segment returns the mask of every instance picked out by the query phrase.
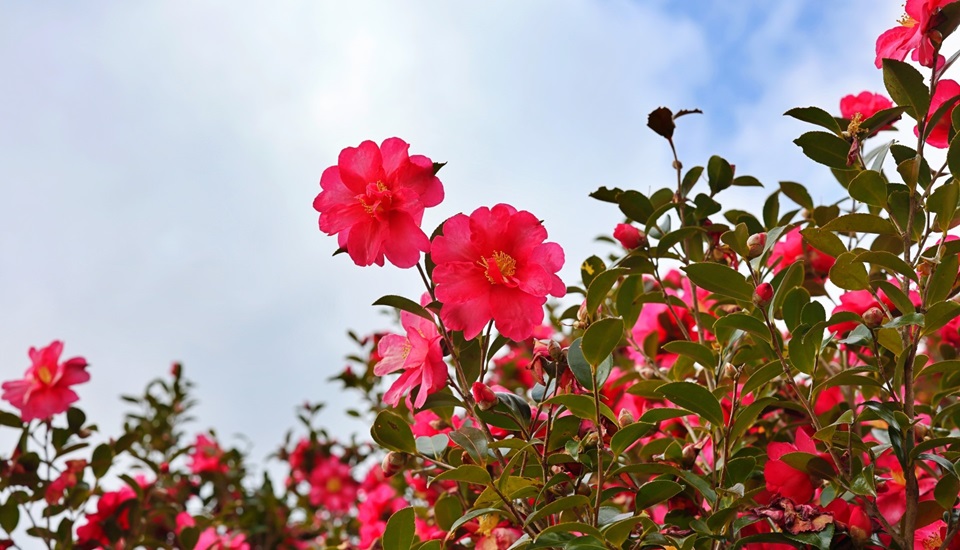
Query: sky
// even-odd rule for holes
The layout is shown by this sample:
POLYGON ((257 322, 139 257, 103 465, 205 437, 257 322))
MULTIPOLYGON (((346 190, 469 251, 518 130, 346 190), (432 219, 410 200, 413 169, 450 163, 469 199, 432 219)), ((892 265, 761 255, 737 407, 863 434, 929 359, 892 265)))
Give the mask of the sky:
POLYGON ((340 437, 369 429, 340 412, 356 401, 327 380, 342 370, 354 348, 346 333, 390 329, 388 316, 368 305, 385 293, 418 297, 423 288, 415 271, 355 266, 346 255, 332 256, 337 240, 320 233, 312 204, 322 170, 335 163, 341 148, 397 135, 412 145, 410 151, 448 164, 440 173, 447 199, 424 215, 427 232, 449 216, 504 201, 536 214, 566 251, 565 283, 576 283, 582 259, 612 249, 593 240, 622 221, 616 207, 587 197, 601 185, 650 191, 672 182, 669 147, 645 126, 647 113, 659 106, 702 109, 705 114, 681 118, 676 139, 685 166, 702 164, 718 153, 768 188, 725 191, 722 202, 755 212, 781 179, 805 183, 816 202, 834 200, 842 190, 826 170, 805 159, 792 140, 809 128, 781 114, 795 106, 819 105, 837 114, 840 96, 865 90, 882 91, 881 72, 874 67, 874 40, 901 16, 901 3, 860 0, 841 2, 554 0, 466 2, 237 2, 202 0, 193 2, 59 3, 4 3, 0 9, 0 369, 0 380, 18 379, 29 364, 27 349, 63 339, 67 356, 86 356, 92 380, 77 388, 83 407, 106 435, 118 434, 126 407, 118 394, 141 392, 149 380, 166 374, 172 361, 182 361, 200 401, 192 431, 214 428, 225 442, 248 448, 256 462, 275 450, 295 421, 294 406, 308 400, 328 403, 318 419, 340 437))

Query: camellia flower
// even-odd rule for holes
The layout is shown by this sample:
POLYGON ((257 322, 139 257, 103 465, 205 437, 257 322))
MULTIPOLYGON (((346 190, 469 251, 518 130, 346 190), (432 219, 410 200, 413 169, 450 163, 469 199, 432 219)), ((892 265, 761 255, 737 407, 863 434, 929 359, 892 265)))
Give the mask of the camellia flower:
POLYGON ((524 340, 532 336, 544 317, 543 307, 549 294, 561 298, 567 289, 556 273, 564 265, 563 249, 556 243, 544 243, 547 233, 541 222, 532 214, 505 204, 499 204, 491 208, 480 207, 469 216, 458 214, 445 222, 442 235, 435 238, 430 256, 437 265, 433 272, 437 299, 443 303, 440 315, 447 328, 463 331, 466 339, 475 338, 492 319, 501 334, 515 341, 524 340))
MULTIPOLYGON (((130 528, 129 513, 128 509, 120 510, 121 506, 129 500, 136 499, 137 495, 133 488, 125 485, 118 491, 104 493, 99 499, 97 505, 97 511, 86 516, 87 522, 77 529, 77 544, 93 542, 98 542, 110 548, 111 543, 107 535, 106 524, 111 523, 118 529, 125 532, 130 528)), ((141 480, 137 480, 140 485, 145 483, 141 480)))
POLYGON ((795 444, 778 442, 773 442, 767 445, 767 454, 769 458, 764 468, 764 476, 767 490, 771 493, 787 498, 798 504, 805 504, 811 501, 814 495, 814 487, 809 474, 796 469, 789 465, 780 458, 784 455, 793 452, 803 452, 823 457, 822 453, 818 452, 812 438, 801 428, 796 434, 795 444))
POLYGON ((198 434, 193 450, 190 455, 191 460, 190 467, 191 471, 195 474, 208 473, 223 473, 227 471, 227 466, 223 461, 223 451, 219 446, 216 441, 212 440, 203 434, 198 434))
POLYGON ((804 243, 800 228, 796 228, 787 233, 785 237, 774 245, 769 256, 769 262, 773 267, 774 273, 778 273, 798 261, 804 261, 807 273, 815 282, 821 284, 825 281, 830 269, 834 264, 835 258, 823 252, 804 243))
POLYGON ((80 479, 82 479, 82 474, 87 465, 86 460, 82 459, 76 460, 67 460, 65 463, 66 469, 62 471, 58 477, 47 486, 45 493, 45 500, 50 505, 54 505, 59 503, 63 496, 65 491, 75 486, 80 479))
POLYGON ((220 534, 215 527, 209 527, 199 534, 194 550, 249 550, 250 546, 245 539, 245 535, 241 533, 233 534, 220 534))
POLYGON ((927 67, 932 67, 937 60, 934 58, 935 48, 929 35, 932 30, 936 20, 934 16, 944 6, 956 0, 906 0, 904 7, 906 12, 898 25, 882 33, 878 38, 876 44, 876 58, 875 63, 877 68, 882 68, 882 59, 887 58, 903 61, 908 54, 912 52, 912 59, 927 67))
POLYGON ((840 112, 842 117, 848 119, 852 119, 858 112, 864 120, 872 116, 881 110, 888 109, 893 107, 891 100, 880 94, 872 93, 868 91, 864 91, 856 95, 851 94, 844 97, 840 100, 840 112))
MULTIPOLYGON (((947 79, 942 79, 938 83, 934 94, 931 99, 930 106, 927 117, 928 123, 930 118, 944 103, 960 94, 960 85, 955 81, 947 79)), ((932 147, 941 148, 946 148, 949 146, 948 135, 951 125, 951 115, 955 107, 955 103, 937 122, 935 126, 930 131, 926 143, 932 147)), ((915 135, 919 136, 919 128, 915 126, 914 131, 915 135)))
POLYGON ((86 382, 90 379, 90 374, 86 372, 87 362, 83 357, 74 357, 61 363, 60 358, 63 348, 63 342, 55 341, 48 346, 39 350, 30 347, 29 354, 32 364, 26 371, 23 379, 4 382, 2 386, 2 398, 21 411, 21 418, 25 423, 35 419, 48 419, 54 415, 66 411, 72 403, 80 399, 70 386, 86 382))
POLYGON ((365 141, 355 148, 349 146, 340 153, 337 165, 327 168, 321 176, 320 185, 322 190, 314 201, 314 208, 320 213, 319 228, 329 235, 337 234, 340 247, 345 249, 355 263, 361 266, 376 264, 382 266, 385 258, 398 267, 407 268, 416 265, 422 253, 430 250, 429 239, 420 227, 424 209, 439 204, 444 196, 442 184, 435 175, 432 160, 422 155, 408 156, 409 145, 399 138, 388 138, 378 147, 373 141, 365 141))
POLYGON ((613 232, 613 237, 626 249, 631 250, 639 247, 645 242, 646 238, 640 230, 631 224, 620 223, 615 228, 613 232))
POLYGON ((401 322, 406 331, 406 336, 391 334, 384 336, 378 344, 378 352, 382 358, 374 368, 374 375, 383 376, 399 371, 404 371, 384 395, 384 402, 396 406, 399 402, 401 397, 419 386, 414 404, 417 408, 422 407, 426 400, 428 394, 435 392, 446 386, 447 367, 444 361, 440 335, 434 323, 417 315, 405 311, 401 313, 401 322))
POLYGON ((351 467, 335 456, 331 455, 324 458, 317 458, 309 477, 310 487, 309 499, 312 505, 322 507, 333 513, 346 513, 356 501, 358 489, 358 482, 350 475, 351 467))

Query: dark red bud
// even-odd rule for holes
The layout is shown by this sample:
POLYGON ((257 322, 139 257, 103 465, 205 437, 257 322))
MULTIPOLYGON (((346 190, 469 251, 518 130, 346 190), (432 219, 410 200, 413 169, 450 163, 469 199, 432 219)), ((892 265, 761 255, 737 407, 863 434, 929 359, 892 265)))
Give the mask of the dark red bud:
POLYGON ((479 382, 474 382, 471 388, 472 394, 480 410, 487 410, 495 406, 498 400, 494 391, 483 383, 479 382))
POLYGON ((772 301, 774 292, 772 285, 769 283, 764 282, 757 286, 753 294, 752 300, 754 304, 760 307, 766 307, 772 301))

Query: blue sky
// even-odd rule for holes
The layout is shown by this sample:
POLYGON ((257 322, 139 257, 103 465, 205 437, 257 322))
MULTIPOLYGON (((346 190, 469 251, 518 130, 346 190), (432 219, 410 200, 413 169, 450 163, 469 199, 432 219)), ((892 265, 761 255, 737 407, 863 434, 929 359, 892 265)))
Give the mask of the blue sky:
POLYGON ((312 203, 321 173, 344 147, 397 135, 412 144, 411 151, 450 163, 440 172, 448 199, 424 218, 429 229, 456 212, 504 201, 536 213, 568 254, 563 277, 573 282, 581 259, 602 249, 592 239, 620 222, 616 209, 586 197, 600 185, 654 189, 671 181, 667 146, 645 127, 647 113, 658 106, 704 109, 705 115, 681 119, 677 141, 685 165, 703 164, 715 152, 767 184, 769 191, 731 192, 726 198, 755 209, 784 178, 808 184, 815 199, 834 199, 838 190, 828 172, 805 160, 791 142, 805 127, 781 115, 790 107, 815 104, 836 112, 841 95, 883 88, 880 72, 873 67, 873 40, 902 13, 897 2, 719 2, 545 1, 464 3, 290 2, 242 5, 231 2, 143 3, 103 6, 7 4, 0 8, 0 277, 0 379, 17 378, 27 366, 26 349, 62 338, 68 355, 85 355, 93 380, 79 389, 84 406, 106 434, 116 434, 124 407, 117 395, 139 391, 177 359, 197 383, 199 430, 212 426, 228 441, 241 432, 251 441, 255 458, 270 453, 294 423, 293 406, 306 400, 329 402, 321 419, 342 435, 365 428, 338 415, 349 399, 327 382, 353 350, 345 333, 387 328, 385 316, 367 305, 387 292, 419 296, 417 275, 392 268, 356 268, 345 255, 330 257, 337 243, 317 230, 312 203))

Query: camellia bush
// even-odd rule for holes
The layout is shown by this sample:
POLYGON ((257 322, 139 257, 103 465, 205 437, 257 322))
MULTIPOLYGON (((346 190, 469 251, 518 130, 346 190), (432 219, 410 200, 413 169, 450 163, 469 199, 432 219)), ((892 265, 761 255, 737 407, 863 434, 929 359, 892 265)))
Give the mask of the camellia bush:
POLYGON ((536 549, 758 549, 815 548, 960 549, 960 239, 949 232, 960 223, 960 109, 960 84, 947 78, 959 54, 945 57, 940 47, 960 22, 960 1, 907 0, 905 19, 877 39, 877 60, 888 96, 867 92, 842 98, 838 116, 815 106, 792 109, 785 114, 812 126, 794 141, 811 160, 830 169, 838 201, 818 206, 801 183, 779 182, 758 213, 722 207, 723 192, 734 186, 765 187, 717 155, 688 168, 674 140, 682 117, 700 115, 698 110, 655 109, 648 127, 665 140, 663 160, 675 169, 675 183, 651 193, 603 186, 590 195, 611 205, 607 251, 580 263, 580 281, 562 281, 557 274, 568 259, 536 215, 501 202, 452 216, 429 234, 420 226, 424 212, 445 198, 438 165, 397 137, 347 148, 320 177, 319 226, 357 266, 393 264, 424 283, 421 296, 385 295, 374 304, 399 311, 397 332, 353 337, 359 349, 335 382, 360 396, 362 406, 347 412, 370 420, 370 440, 338 441, 316 424, 317 404, 297 409, 300 423, 273 457, 287 472, 284 480, 249 475, 246 456, 209 433, 186 433, 193 397, 180 365, 133 398, 120 436, 107 440, 88 422, 71 387, 90 379, 84 358, 62 359, 62 342, 29 351, 30 365, 21 379, 3 382, 1 425, 20 434, 12 453, 0 455, 0 548, 20 548, 28 539, 50 548, 185 548, 536 549), (897 126, 915 132, 908 144, 887 137, 897 126))

